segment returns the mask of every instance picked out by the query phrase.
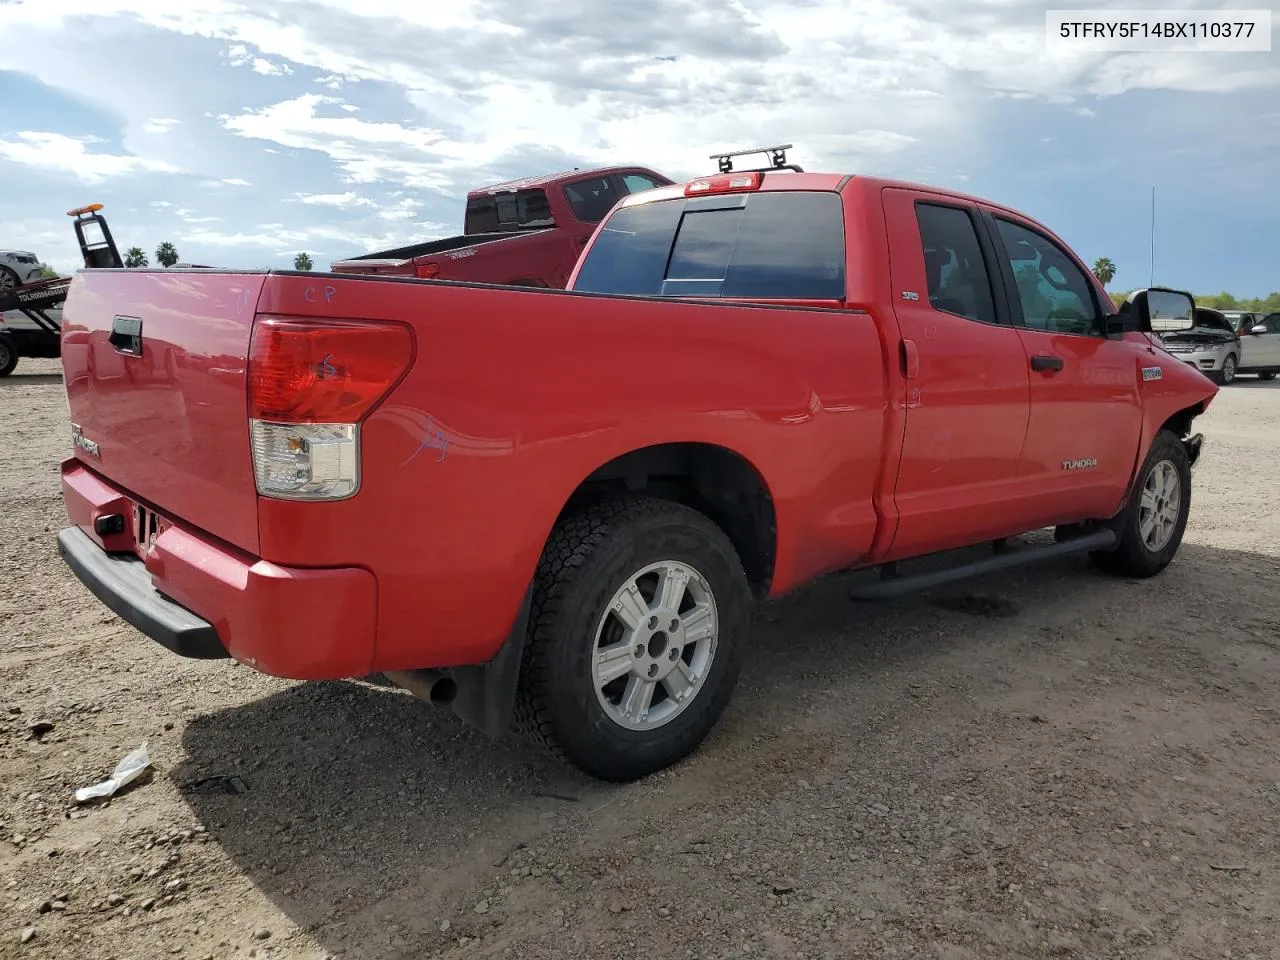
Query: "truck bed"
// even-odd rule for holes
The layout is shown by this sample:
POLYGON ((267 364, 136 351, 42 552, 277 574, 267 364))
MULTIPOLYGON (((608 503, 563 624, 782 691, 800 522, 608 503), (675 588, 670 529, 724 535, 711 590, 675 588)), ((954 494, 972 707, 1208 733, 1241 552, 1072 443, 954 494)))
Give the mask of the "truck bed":
POLYGON ((546 229, 523 231, 506 231, 477 234, 467 234, 380 251, 334 262, 331 266, 333 273, 351 272, 347 265, 358 265, 359 270, 366 271, 372 266, 409 266, 416 258, 449 253, 467 248, 483 246, 495 242, 545 233, 546 229))

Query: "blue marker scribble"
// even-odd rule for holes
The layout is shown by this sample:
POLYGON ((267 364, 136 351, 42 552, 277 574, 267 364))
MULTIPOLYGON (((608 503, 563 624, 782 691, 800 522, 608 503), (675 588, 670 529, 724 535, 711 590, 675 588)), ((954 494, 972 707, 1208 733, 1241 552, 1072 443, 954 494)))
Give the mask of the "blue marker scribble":
POLYGON ((401 467, 406 466, 416 458, 423 451, 429 449, 439 449, 439 455, 435 462, 439 463, 444 461, 447 453, 448 439, 442 431, 433 429, 433 419, 429 414, 424 435, 418 447, 410 457, 405 460, 401 467))
POLYGON ((316 367, 317 375, 322 379, 326 377, 336 377, 338 372, 335 366, 330 362, 333 355, 330 353, 325 355, 316 367))

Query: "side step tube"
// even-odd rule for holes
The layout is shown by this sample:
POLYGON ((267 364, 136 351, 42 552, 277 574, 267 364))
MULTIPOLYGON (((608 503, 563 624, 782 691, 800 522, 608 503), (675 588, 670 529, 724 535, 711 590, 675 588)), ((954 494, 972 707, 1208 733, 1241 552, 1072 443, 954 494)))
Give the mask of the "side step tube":
POLYGON ((1117 541, 1116 533, 1110 529, 1101 529, 1088 534, 1049 544, 1018 549, 1009 549, 1003 545, 1005 541, 994 541, 996 552, 990 557, 953 567, 911 575, 895 575, 883 576, 880 580, 852 587, 849 591, 850 598, 859 601, 888 600, 966 580, 981 575, 1095 550, 1104 551, 1115 548, 1117 541))

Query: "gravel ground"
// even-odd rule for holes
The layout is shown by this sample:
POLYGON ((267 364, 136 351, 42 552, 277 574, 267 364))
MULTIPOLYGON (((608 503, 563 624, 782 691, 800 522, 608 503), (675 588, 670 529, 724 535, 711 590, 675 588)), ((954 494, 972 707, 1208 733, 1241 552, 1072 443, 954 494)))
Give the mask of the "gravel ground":
POLYGON ((1187 538, 1175 564, 1153 582, 1114 581, 1073 559, 886 606, 857 606, 844 599, 845 576, 760 608, 741 688, 716 733, 690 761, 637 785, 608 787, 547 764, 519 741, 490 742, 445 713, 395 691, 358 682, 302 684, 273 680, 227 662, 184 662, 118 622, 75 581, 57 558, 54 534, 64 522, 55 469, 70 443, 57 364, 25 361, 0 393, 0 954, 0 958, 568 958, 921 957, 960 960, 1007 958, 1280 958, 1280 738, 1278 485, 1280 481, 1280 385, 1243 380, 1223 391, 1200 427, 1208 437, 1187 538), (154 772, 108 802, 76 808, 72 790, 105 778, 124 754, 147 742, 154 772))

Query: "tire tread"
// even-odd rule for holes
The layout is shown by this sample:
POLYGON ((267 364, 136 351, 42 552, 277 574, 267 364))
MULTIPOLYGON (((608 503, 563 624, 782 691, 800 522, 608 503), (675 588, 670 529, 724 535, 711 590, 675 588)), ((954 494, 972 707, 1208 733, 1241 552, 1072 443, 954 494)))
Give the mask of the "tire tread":
POLYGON ((556 627, 563 622, 568 594, 583 576, 591 575, 590 561, 595 551, 620 529, 643 520, 666 516, 684 524, 708 527, 717 534, 721 532, 705 515, 680 503, 642 495, 633 495, 596 500, 582 505, 563 517, 553 530, 536 567, 529 622, 512 722, 517 731, 553 760, 575 766, 557 738, 551 718, 551 705, 555 690, 552 662, 556 627))

